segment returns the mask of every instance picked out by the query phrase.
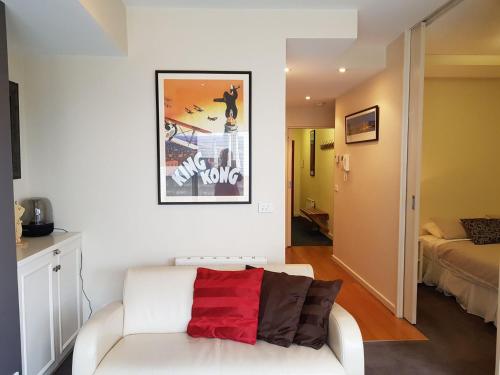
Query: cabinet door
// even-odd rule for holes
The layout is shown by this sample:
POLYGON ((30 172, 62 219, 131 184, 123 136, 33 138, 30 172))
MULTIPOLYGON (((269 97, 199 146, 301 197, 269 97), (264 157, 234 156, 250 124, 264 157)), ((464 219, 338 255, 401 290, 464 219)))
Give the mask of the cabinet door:
POLYGON ((56 360, 55 336, 54 331, 55 323, 53 295, 55 288, 54 256, 50 253, 19 268, 18 272, 19 286, 21 325, 21 333, 23 374, 28 375, 43 374, 56 360))
POLYGON ((80 242, 76 241, 64 246, 60 250, 59 261, 60 269, 57 274, 58 280, 58 297, 59 315, 58 319, 59 349, 59 354, 61 354, 71 345, 73 340, 76 336, 81 325, 81 299, 79 274, 80 268, 80 242))

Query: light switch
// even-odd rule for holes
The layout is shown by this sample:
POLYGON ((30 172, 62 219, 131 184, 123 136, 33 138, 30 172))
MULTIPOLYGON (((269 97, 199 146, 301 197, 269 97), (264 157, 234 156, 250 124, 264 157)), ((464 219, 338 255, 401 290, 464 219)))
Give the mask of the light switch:
POLYGON ((273 211, 273 204, 268 202, 259 202, 258 205, 258 212, 261 213, 272 213, 273 211))

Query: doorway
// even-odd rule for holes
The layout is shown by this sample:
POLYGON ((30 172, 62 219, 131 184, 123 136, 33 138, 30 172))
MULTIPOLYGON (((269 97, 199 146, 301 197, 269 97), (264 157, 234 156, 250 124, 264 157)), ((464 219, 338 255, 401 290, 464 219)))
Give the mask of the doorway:
POLYGON ((470 364, 461 356, 448 361, 454 364, 446 366, 450 373, 474 364, 476 373, 492 373, 495 362, 496 321, 498 312, 498 274, 500 254, 500 244, 477 245, 467 227, 469 221, 490 220, 500 208, 497 192, 500 188, 497 148, 492 142, 500 136, 496 106, 491 102, 500 96, 500 45, 490 43, 500 31, 497 20, 500 15, 500 3, 488 0, 477 1, 465 0, 451 3, 447 8, 413 28, 411 32, 409 90, 405 252, 404 257, 404 316, 425 334, 447 344, 435 347, 435 353, 444 352, 444 348, 451 353, 468 352, 466 358, 474 358, 470 364), (498 252, 499 257, 477 261, 481 253, 491 255, 498 252), (460 339, 452 335, 457 331, 461 332, 460 339), (490 282, 483 280, 490 274, 490 282))
POLYGON ((288 130, 289 146, 289 158, 288 162, 290 173, 290 194, 288 198, 290 221, 291 246, 332 246, 333 230, 334 165, 334 128, 295 128, 288 130))

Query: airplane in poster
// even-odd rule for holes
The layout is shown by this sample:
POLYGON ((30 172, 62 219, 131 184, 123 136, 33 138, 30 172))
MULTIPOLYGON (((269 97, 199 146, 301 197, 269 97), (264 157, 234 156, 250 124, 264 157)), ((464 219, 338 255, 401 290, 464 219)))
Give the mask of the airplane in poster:
POLYGON ((194 150, 198 150, 198 145, 194 142, 196 133, 210 134, 211 132, 207 130, 182 122, 166 117, 165 118, 165 135, 167 140, 181 146, 187 147, 194 150))

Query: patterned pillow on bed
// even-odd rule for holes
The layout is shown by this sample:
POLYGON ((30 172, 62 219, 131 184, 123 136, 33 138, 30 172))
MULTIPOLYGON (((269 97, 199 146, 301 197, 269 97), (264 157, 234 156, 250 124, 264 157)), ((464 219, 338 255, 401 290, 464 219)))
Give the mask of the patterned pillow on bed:
POLYGON ((472 218, 474 219, 460 219, 467 233, 469 238, 477 245, 500 243, 500 219, 472 218))

